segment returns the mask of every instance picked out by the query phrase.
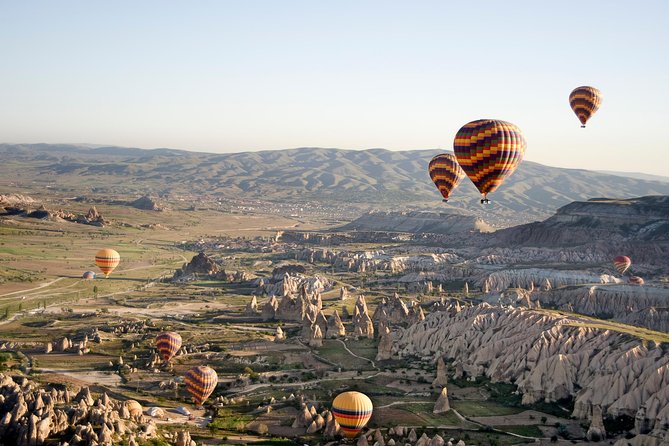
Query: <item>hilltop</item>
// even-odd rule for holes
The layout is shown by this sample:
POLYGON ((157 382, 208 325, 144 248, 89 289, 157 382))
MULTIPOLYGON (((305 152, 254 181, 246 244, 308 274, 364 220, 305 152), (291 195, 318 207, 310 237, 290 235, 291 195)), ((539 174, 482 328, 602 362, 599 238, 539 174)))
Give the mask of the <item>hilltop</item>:
POLYGON ((602 196, 621 198, 669 193, 669 183, 629 178, 583 170, 556 168, 527 161, 492 197, 493 206, 481 209, 478 202, 478 192, 468 180, 464 181, 447 205, 443 204, 427 173, 427 162, 441 150, 390 151, 381 149, 355 150, 312 148, 219 154, 204 153, 166 149, 145 150, 132 148, 37 144, 1 145, 0 188, 26 189, 49 187, 53 192, 70 193, 96 193, 108 195, 152 195, 168 197, 175 194, 193 194, 222 197, 255 198, 280 201, 293 200, 310 200, 346 203, 360 207, 387 209, 402 206, 401 210, 458 208, 470 210, 491 223, 504 226, 546 218, 559 208, 571 202, 602 196))

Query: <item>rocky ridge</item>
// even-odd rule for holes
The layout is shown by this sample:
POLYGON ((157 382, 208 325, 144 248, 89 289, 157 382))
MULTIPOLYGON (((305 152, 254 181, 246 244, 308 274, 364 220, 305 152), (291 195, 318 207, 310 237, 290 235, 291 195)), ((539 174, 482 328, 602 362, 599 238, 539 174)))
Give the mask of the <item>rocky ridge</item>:
POLYGON ((399 334, 392 352, 400 357, 413 356, 435 359, 441 356, 454 360, 461 374, 472 377, 485 376, 493 381, 514 382, 522 394, 522 404, 530 404, 540 401, 554 402, 566 398, 572 398, 576 401, 572 416, 588 420, 592 415, 594 406, 601 406, 604 416, 615 417, 624 415, 635 419, 635 432, 641 434, 654 433, 665 436, 669 422, 669 359, 662 346, 653 342, 646 343, 622 333, 592 327, 575 317, 570 318, 548 312, 496 307, 481 304, 459 310, 452 305, 428 315, 425 320, 410 327, 399 334))

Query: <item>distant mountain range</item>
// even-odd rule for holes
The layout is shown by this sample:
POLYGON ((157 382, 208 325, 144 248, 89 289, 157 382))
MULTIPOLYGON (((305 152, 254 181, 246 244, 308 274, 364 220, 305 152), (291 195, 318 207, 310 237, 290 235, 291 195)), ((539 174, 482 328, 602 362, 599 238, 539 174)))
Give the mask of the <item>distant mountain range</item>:
POLYGON ((494 203, 487 208, 479 204, 479 193, 466 178, 447 204, 443 204, 427 173, 427 163, 439 150, 390 151, 381 149, 355 150, 308 148, 224 154, 214 154, 165 149, 148 150, 131 148, 57 144, 0 144, 0 186, 11 192, 22 192, 11 188, 46 187, 66 193, 122 195, 126 196, 152 194, 167 197, 173 194, 206 194, 210 196, 256 198, 281 201, 298 200, 334 201, 394 210, 443 209, 467 209, 488 222, 503 226, 546 218, 564 204, 596 197, 625 198, 669 193, 669 183, 575 169, 556 168, 525 161, 514 175, 497 191, 489 196, 494 203))

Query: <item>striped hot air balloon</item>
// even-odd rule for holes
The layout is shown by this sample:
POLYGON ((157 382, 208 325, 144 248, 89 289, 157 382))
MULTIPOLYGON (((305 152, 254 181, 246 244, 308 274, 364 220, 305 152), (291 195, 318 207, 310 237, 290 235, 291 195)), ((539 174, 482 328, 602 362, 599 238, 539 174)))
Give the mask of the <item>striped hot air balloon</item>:
POLYGON ((596 88, 588 86, 581 86, 572 91, 569 96, 569 104, 581 123, 581 127, 585 128, 587 122, 591 117, 600 107, 602 100, 602 93, 596 88))
POLYGON ((182 338, 178 333, 174 332, 163 332, 158 334, 156 338, 156 346, 159 353, 165 362, 169 362, 179 350, 182 344, 182 338))
POLYGON ((186 372, 184 379, 187 391, 191 396, 196 406, 202 406, 202 405, 215 389, 218 382, 218 378, 215 370, 207 366, 197 366, 186 372))
POLYGON ((630 284, 642 286, 645 282, 643 278, 636 276, 633 276, 629 277, 628 281, 630 284))
POLYGON ((120 256, 118 252, 112 249, 106 248, 100 250, 96 253, 95 260, 96 264, 105 275, 107 278, 111 272, 117 267, 120 261, 120 256))
POLYGON ((82 278, 82 279, 87 280, 92 280, 96 278, 96 274, 92 271, 87 271, 83 273, 82 278))
POLYGON ((333 400, 332 407, 332 413, 336 420, 339 424, 344 435, 348 438, 353 438, 358 435, 368 422, 373 412, 373 404, 369 397, 362 393, 355 391, 348 391, 340 394, 333 400))
POLYGON ((613 264, 615 268, 620 274, 624 274, 630 267, 632 262, 630 258, 626 256, 618 256, 613 259, 613 264))
POLYGON ((451 193, 465 176, 465 173, 459 165, 455 156, 451 154, 441 154, 434 157, 430 162, 428 168, 429 175, 443 197, 443 201, 447 202, 451 193))
POLYGON ((462 127, 456 134, 454 144, 454 150, 458 163, 483 196, 480 203, 490 203, 486 195, 497 189, 517 168, 523 159, 526 149, 526 141, 520 129, 513 124, 504 121, 487 119, 482 119, 470 122, 462 127))

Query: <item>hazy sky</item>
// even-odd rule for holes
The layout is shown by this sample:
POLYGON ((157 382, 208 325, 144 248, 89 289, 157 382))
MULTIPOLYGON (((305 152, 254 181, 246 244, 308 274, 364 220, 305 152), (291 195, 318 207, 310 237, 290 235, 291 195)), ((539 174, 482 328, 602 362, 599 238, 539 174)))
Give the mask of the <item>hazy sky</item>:
POLYGON ((153 148, 164 147, 220 152, 316 146, 320 147, 410 149, 442 147, 450 150, 455 132, 468 121, 480 118, 509 120, 523 129, 529 144, 526 159, 559 166, 669 174, 669 25, 669 1, 410 1, 320 0, 154 1, 20 1, 0 0, 0 142, 80 142, 153 148), (583 84, 601 88, 605 101, 586 129, 581 129, 568 104, 568 92, 583 84))

